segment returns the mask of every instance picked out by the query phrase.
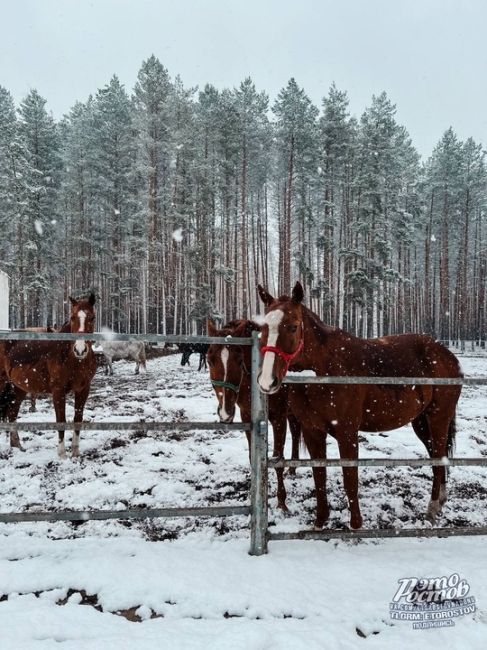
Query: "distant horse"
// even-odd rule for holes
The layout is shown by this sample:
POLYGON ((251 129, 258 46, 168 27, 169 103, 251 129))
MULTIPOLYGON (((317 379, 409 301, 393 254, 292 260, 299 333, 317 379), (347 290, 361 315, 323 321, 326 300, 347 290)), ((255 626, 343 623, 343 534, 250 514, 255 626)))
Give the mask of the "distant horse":
POLYGON ((204 366, 205 370, 207 368, 206 355, 209 348, 209 344, 195 343, 182 343, 177 346, 182 353, 181 366, 189 365, 189 360, 192 353, 197 353, 200 355, 199 360, 199 364, 198 371, 200 371, 204 366))
MULTIPOLYGON (((263 367, 258 381, 262 391, 269 395, 277 392, 289 368, 296 370, 312 369, 320 376, 361 376, 376 377, 397 376, 429 378, 463 378, 457 358, 446 348, 428 336, 407 334, 364 340, 336 328, 324 325, 317 315, 301 304, 304 296, 302 286, 297 282, 290 297, 284 295, 276 299, 259 285, 259 294, 266 307, 265 325, 262 331, 263 367)), ((455 437, 455 412, 461 389, 461 385, 324 385, 308 384, 303 390, 290 392, 291 409, 301 423, 304 439, 312 459, 326 457, 326 437, 328 433, 337 440, 341 459, 358 459, 358 431, 372 432, 392 430, 411 422, 416 434, 425 446, 431 458, 438 459, 452 455, 455 437)), ((358 495, 358 467, 343 467, 343 478, 351 515, 351 527, 356 529, 362 526, 358 495)), ((446 467, 434 466, 431 500, 427 510, 427 518, 434 523, 446 499, 446 467)), ((326 494, 326 468, 313 468, 317 502, 316 528, 321 528, 330 514, 326 494)))
POLYGON ((113 375, 113 368, 112 361, 122 359, 133 359, 136 363, 134 374, 139 374, 140 365, 146 372, 146 358, 145 345, 143 341, 103 341, 101 345, 107 364, 105 372, 108 374, 113 375))
MULTIPOLYGON (((57 423, 66 423, 65 407, 67 394, 73 391, 75 400, 74 422, 81 423, 83 418, 83 411, 89 392, 91 382, 96 370, 96 365, 91 342, 80 339, 75 341, 0 341, 0 356, 3 360, 3 370, 8 380, 0 394, 0 419, 7 419, 10 423, 16 420, 20 406, 27 393, 38 394, 47 393, 52 394, 57 423)), ((92 293, 87 300, 77 300, 70 298, 72 305, 70 320, 61 327, 60 332, 83 333, 90 333, 94 331, 95 316, 94 305, 96 296, 92 293)), ((72 457, 79 456, 79 430, 74 430, 72 442, 72 457)), ((64 431, 59 431, 58 455, 62 458, 66 457, 64 438, 64 431)), ((10 446, 21 448, 18 432, 11 431, 10 436, 10 446)))
MULTIPOLYGON (((235 403, 239 406, 242 422, 251 422, 251 346, 212 344, 209 348, 207 356, 210 369, 210 377, 219 403, 218 414, 221 422, 233 422, 235 414, 235 403)), ((268 400, 269 418, 273 428, 274 440, 273 457, 283 458, 287 426, 289 420, 292 439, 292 459, 299 459, 300 425, 288 408, 288 390, 287 386, 268 400)), ((212 321, 207 320, 208 336, 227 337, 250 337, 253 331, 260 331, 260 326, 250 320, 234 320, 225 325, 223 329, 218 330, 212 321)), ((282 468, 276 468, 278 507, 287 512, 285 487, 282 468)), ((246 431, 250 455, 250 432, 246 431)))

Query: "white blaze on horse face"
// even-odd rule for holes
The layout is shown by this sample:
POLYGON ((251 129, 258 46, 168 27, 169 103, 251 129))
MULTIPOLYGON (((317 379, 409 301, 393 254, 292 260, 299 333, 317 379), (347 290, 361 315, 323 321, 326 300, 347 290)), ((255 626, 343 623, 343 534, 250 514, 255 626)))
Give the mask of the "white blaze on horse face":
MULTIPOLYGON (((261 373, 258 382, 263 391, 269 391, 274 379, 273 368, 274 370, 275 353, 271 352, 265 352, 261 373)), ((268 326, 269 330, 267 345, 275 348, 279 334, 279 327, 284 316, 284 311, 277 309, 269 312, 265 317, 265 321, 268 326)))
MULTIPOLYGON (((82 340, 76 340, 74 346, 76 354, 80 357, 84 356, 87 352, 87 348, 86 341, 82 340)), ((78 311, 79 324, 79 328, 78 332, 83 333, 85 330, 86 312, 82 310, 78 311)))
MULTIPOLYGON (((229 352, 228 347, 223 347, 221 353, 221 358, 224 370, 224 374, 223 381, 226 382, 227 380, 228 360, 229 356, 229 352)), ((229 416, 225 408, 225 389, 223 389, 222 394, 222 404, 220 412, 221 421, 225 421, 229 419, 229 416)))

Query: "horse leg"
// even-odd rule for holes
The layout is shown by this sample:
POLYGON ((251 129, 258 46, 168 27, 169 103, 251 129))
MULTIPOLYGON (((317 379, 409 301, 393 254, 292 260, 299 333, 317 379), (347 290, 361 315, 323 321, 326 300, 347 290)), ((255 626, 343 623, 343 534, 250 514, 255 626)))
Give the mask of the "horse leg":
POLYGON ((419 416, 417 416, 411 423, 413 428, 417 436, 421 441, 424 445, 430 457, 432 457, 432 447, 431 432, 429 426, 428 420, 423 411, 419 416))
MULTIPOLYGON (((436 459, 440 459, 447 456, 448 452, 448 433, 452 417, 434 405, 425 412, 425 413, 431 433, 431 458, 436 459)), ((446 466, 433 466, 433 481, 431 497, 427 510, 426 517, 432 524, 436 523, 437 518, 447 498, 446 485, 446 466)))
MULTIPOLYGON (((350 512, 350 525, 352 529, 357 529, 361 528, 363 522, 360 510, 358 495, 358 467, 342 467, 344 486, 347 496, 350 512)), ((341 435, 336 434, 336 438, 338 442, 340 457, 343 461, 345 459, 358 460, 358 430, 350 434, 345 433, 341 435)))
MULTIPOLYGON (((329 507, 326 490, 326 467, 314 467, 312 468, 315 487, 315 491, 317 504, 316 517, 314 527, 317 531, 322 528, 329 517, 329 507)), ((304 440, 312 460, 317 459, 326 459, 326 432, 314 429, 307 429, 303 426, 302 431, 304 440)))
MULTIPOLYGON (((74 422, 79 423, 83 422, 83 413, 85 404, 89 394, 90 388, 89 384, 80 391, 75 393, 74 418, 74 422)), ((80 430, 73 430, 72 447, 72 457, 79 457, 79 442, 80 430)))
MULTIPOLYGON (((14 422, 16 421, 21 404, 27 394, 14 385, 12 398, 7 408, 6 416, 9 422, 14 422)), ((25 451, 21 444, 20 437, 18 431, 10 431, 10 448, 17 448, 22 451, 25 451)))
MULTIPOLYGON (((411 423, 415 432, 418 437, 424 444, 430 458, 434 458, 432 436, 429 425, 428 417, 423 413, 416 418, 411 423)), ((434 504, 434 496, 436 496, 436 490, 429 505, 427 517, 430 521, 436 520, 436 515, 440 512, 441 508, 446 500, 446 470, 441 477, 440 475, 440 486, 437 499, 438 505, 434 504)), ((433 467, 433 474, 435 477, 435 467, 433 467)))
MULTIPOLYGON (((279 459, 283 458, 287 425, 287 421, 285 413, 281 411, 278 416, 273 415, 269 416, 273 429, 274 444, 273 449, 273 457, 279 459)), ((289 511, 286 505, 286 491, 284 483, 284 468, 275 468, 277 479, 277 501, 278 507, 285 512, 289 511)))
POLYGON ((251 463, 251 432, 250 430, 246 430, 245 433, 247 439, 248 445, 248 451, 249 459, 249 463, 251 463))
MULTIPOLYGON (((56 416, 56 421, 60 423, 66 423, 66 417, 65 411, 66 401, 66 395, 63 388, 53 388, 52 392, 53 398, 53 403, 56 416)), ((60 459, 66 459, 65 440, 65 431, 58 430, 58 455, 60 459)))
POLYGON ((36 412, 36 399, 35 395, 31 394, 30 397, 30 403, 29 412, 33 413, 36 412))
POLYGON ((136 362, 135 370, 134 374, 138 375, 139 373, 140 364, 138 359, 137 357, 136 362))
MULTIPOLYGON (((301 427, 299 421, 292 414, 288 413, 287 417, 291 433, 292 443, 292 447, 291 460, 299 460, 299 446, 301 435, 301 427)), ((296 475, 296 468, 288 468, 288 475, 296 475)))

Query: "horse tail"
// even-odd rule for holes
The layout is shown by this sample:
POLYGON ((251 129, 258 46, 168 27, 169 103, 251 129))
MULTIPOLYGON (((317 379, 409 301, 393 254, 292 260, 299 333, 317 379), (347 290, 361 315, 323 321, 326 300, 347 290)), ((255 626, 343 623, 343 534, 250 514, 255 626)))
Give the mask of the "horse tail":
POLYGON ((3 389, 0 394, 0 420, 5 420, 9 406, 13 402, 15 394, 13 385, 10 381, 6 381, 3 389))

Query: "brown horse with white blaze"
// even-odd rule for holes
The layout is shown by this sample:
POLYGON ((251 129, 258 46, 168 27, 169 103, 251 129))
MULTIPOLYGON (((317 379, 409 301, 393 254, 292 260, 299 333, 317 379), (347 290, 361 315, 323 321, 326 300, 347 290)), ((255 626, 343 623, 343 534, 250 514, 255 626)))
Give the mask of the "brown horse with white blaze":
MULTIPOLYGON (((310 310, 302 304, 304 293, 299 281, 293 289, 291 297, 283 296, 276 299, 259 285, 259 294, 266 307, 266 323, 262 331, 263 367, 258 381, 261 389, 265 394, 273 394, 280 390, 282 381, 288 369, 298 370, 311 369, 319 376, 337 376, 445 378, 463 378, 457 358, 445 347, 428 336, 409 334, 387 336, 376 339, 360 339, 338 328, 327 326, 310 310)), ((358 459, 358 431, 373 432, 392 430, 410 423, 432 459, 440 459, 452 454, 455 435, 455 412, 461 389, 461 385, 390 385, 370 384, 326 385, 308 384, 303 389, 290 391, 290 402, 293 413, 298 417, 311 458, 326 458, 326 437, 328 433, 337 439, 341 459, 358 459)), ((358 467, 343 467, 343 478, 351 515, 351 528, 361 528, 362 522, 358 497, 358 467)), ((434 523, 446 499, 446 467, 436 465, 433 469, 433 486, 426 517, 434 523)), ((316 527, 321 528, 330 514, 326 494, 326 468, 313 468, 317 501, 316 527)))
MULTIPOLYGON (((34 395, 47 393, 52 394, 57 423, 66 423, 66 397, 69 392, 74 392, 74 422, 82 422, 84 408, 89 392, 92 379, 96 371, 96 362, 91 342, 82 339, 74 341, 0 341, 0 355, 7 381, 0 394, 0 418, 12 422, 16 420, 21 403, 29 392, 34 395)), ((95 295, 91 294, 88 299, 77 300, 70 298, 72 306, 70 319, 59 331, 63 333, 94 333, 95 315, 95 295)), ((72 442, 72 457, 79 456, 79 430, 74 430, 72 442)), ((64 438, 64 431, 59 431, 58 455, 62 458, 66 457, 64 438)), ((18 432, 13 431, 10 434, 10 446, 22 449, 18 432)))
MULTIPOLYGON (((218 414, 221 422, 233 422, 235 414, 235 405, 239 406, 242 422, 251 422, 251 346, 212 344, 209 348, 207 356, 212 384, 218 400, 218 414)), ((288 401, 288 389, 286 385, 278 394, 271 396, 268 402, 269 419, 272 425, 274 438, 273 457, 283 458, 288 421, 292 438, 292 459, 299 459, 299 443, 301 431, 299 423, 290 411, 288 401)), ((252 321, 246 320, 234 320, 225 325, 220 331, 212 321, 208 320, 207 325, 208 335, 216 337, 251 337, 253 331, 260 331, 260 326, 252 321)), ((283 468, 276 468, 277 480, 277 493, 278 507, 287 512, 283 468)), ((251 445, 250 432, 246 431, 249 448, 249 457, 251 445)))

